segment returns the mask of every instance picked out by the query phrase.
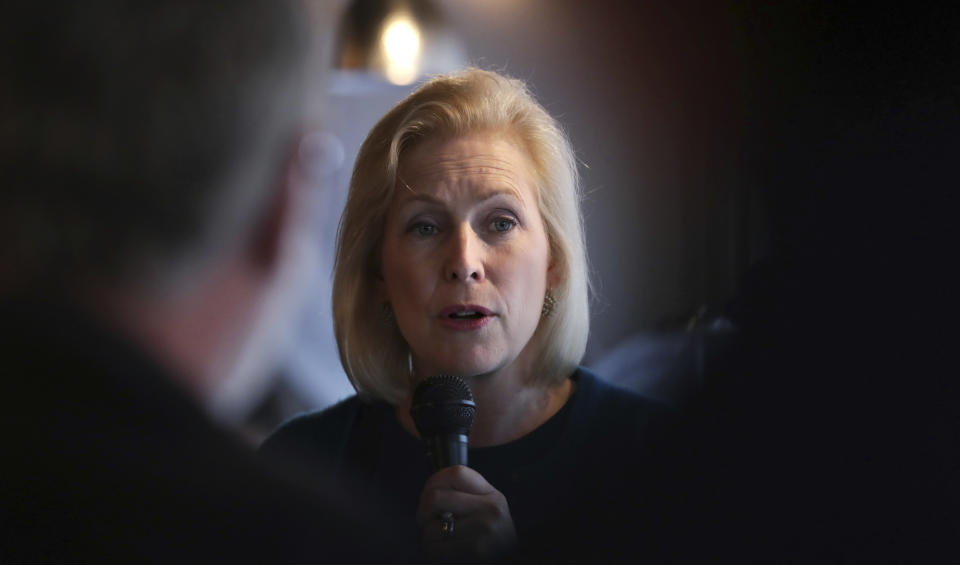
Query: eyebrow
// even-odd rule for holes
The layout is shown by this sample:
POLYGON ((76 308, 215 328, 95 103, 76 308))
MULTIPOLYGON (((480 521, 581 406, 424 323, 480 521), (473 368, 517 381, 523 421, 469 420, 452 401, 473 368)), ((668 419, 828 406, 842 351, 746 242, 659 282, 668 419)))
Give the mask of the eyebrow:
MULTIPOLYGON (((443 201, 437 198, 427 194, 418 193, 404 181, 398 178, 406 190, 400 204, 405 205, 411 202, 420 201, 438 205, 442 205, 443 201)), ((512 197, 522 204, 523 200, 519 192, 513 188, 496 189, 486 190, 479 195, 477 202, 481 203, 499 196, 508 196, 512 197)))

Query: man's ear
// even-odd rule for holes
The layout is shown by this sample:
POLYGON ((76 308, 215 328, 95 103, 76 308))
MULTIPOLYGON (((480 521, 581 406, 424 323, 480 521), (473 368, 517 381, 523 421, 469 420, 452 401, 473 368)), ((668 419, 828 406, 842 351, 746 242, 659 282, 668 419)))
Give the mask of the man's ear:
POLYGON ((285 237, 294 220, 294 209, 300 187, 298 183, 299 173, 298 150, 299 138, 285 152, 283 160, 278 168, 278 174, 263 204, 263 209, 250 242, 250 255, 252 263, 257 267, 268 272, 276 269, 284 251, 285 237))

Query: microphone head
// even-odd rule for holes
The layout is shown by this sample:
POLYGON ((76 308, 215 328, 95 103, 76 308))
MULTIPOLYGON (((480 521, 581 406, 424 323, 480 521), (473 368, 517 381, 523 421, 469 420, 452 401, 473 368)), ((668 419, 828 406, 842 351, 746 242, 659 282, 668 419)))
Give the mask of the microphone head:
POLYGON ((469 435, 475 414, 475 405, 470 388, 464 380, 459 377, 450 375, 437 375, 424 380, 415 388, 410 412, 421 438, 427 438, 439 435, 456 434, 469 435))

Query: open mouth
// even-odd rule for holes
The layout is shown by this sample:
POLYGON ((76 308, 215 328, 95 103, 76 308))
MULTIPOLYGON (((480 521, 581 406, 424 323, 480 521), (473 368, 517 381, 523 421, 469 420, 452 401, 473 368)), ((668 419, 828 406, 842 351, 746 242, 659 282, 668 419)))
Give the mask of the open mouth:
POLYGON ((450 313, 447 317, 454 320, 474 320, 479 319, 484 317, 484 314, 479 312, 470 310, 461 311, 450 313))
POLYGON ((477 330, 483 327, 498 314, 482 306, 474 304, 458 304, 449 306, 440 312, 440 319, 442 324, 447 327, 454 330, 470 331, 477 330))

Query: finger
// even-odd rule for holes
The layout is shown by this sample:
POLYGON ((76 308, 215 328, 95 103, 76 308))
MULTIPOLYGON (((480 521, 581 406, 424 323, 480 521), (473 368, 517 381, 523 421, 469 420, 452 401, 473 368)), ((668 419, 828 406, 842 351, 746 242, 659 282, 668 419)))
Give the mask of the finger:
POLYGON ((427 481, 421 494, 418 510, 418 523, 435 518, 434 514, 444 511, 450 511, 460 514, 468 513, 472 504, 470 496, 503 496, 484 478, 474 470, 464 466, 455 466, 442 469, 433 474, 427 481))
POLYGON ((458 465, 441 469, 428 478, 423 490, 435 489, 450 489, 473 494, 487 494, 496 490, 485 478, 476 471, 466 466, 458 465))
MULTIPOLYGON (((450 536, 432 535, 425 531, 422 541, 422 546, 426 555, 435 559, 465 561, 481 560, 486 561, 495 556, 502 556, 516 547, 516 535, 510 519, 494 520, 474 517, 458 522, 450 536)), ((435 530, 440 532, 439 519, 435 530)))
POLYGON ((442 512, 449 511, 462 516, 471 513, 479 505, 490 503, 482 500, 487 496, 506 506, 506 499, 477 472, 465 466, 455 466, 442 469, 428 479, 421 494, 416 519, 421 527, 442 512))
POLYGON ((422 527, 426 522, 434 519, 443 512, 451 512, 462 517, 477 514, 495 517, 509 513, 507 501, 503 494, 494 489, 484 494, 475 494, 463 492, 447 488, 430 488, 422 492, 416 516, 417 523, 422 527))
POLYGON ((476 545, 480 545, 487 540, 492 540, 512 535, 512 521, 507 517, 502 515, 498 509, 490 512, 479 512, 465 516, 453 516, 453 534, 444 534, 441 520, 438 516, 425 524, 421 530, 421 540, 424 546, 435 543, 447 543, 453 541, 460 543, 465 542, 476 545))
POLYGON ((487 499, 491 495, 478 495, 447 489, 432 489, 422 493, 420 503, 417 510, 416 519, 419 526, 423 528, 426 523, 436 520, 441 513, 450 512, 462 518, 477 512, 490 503, 487 499))

